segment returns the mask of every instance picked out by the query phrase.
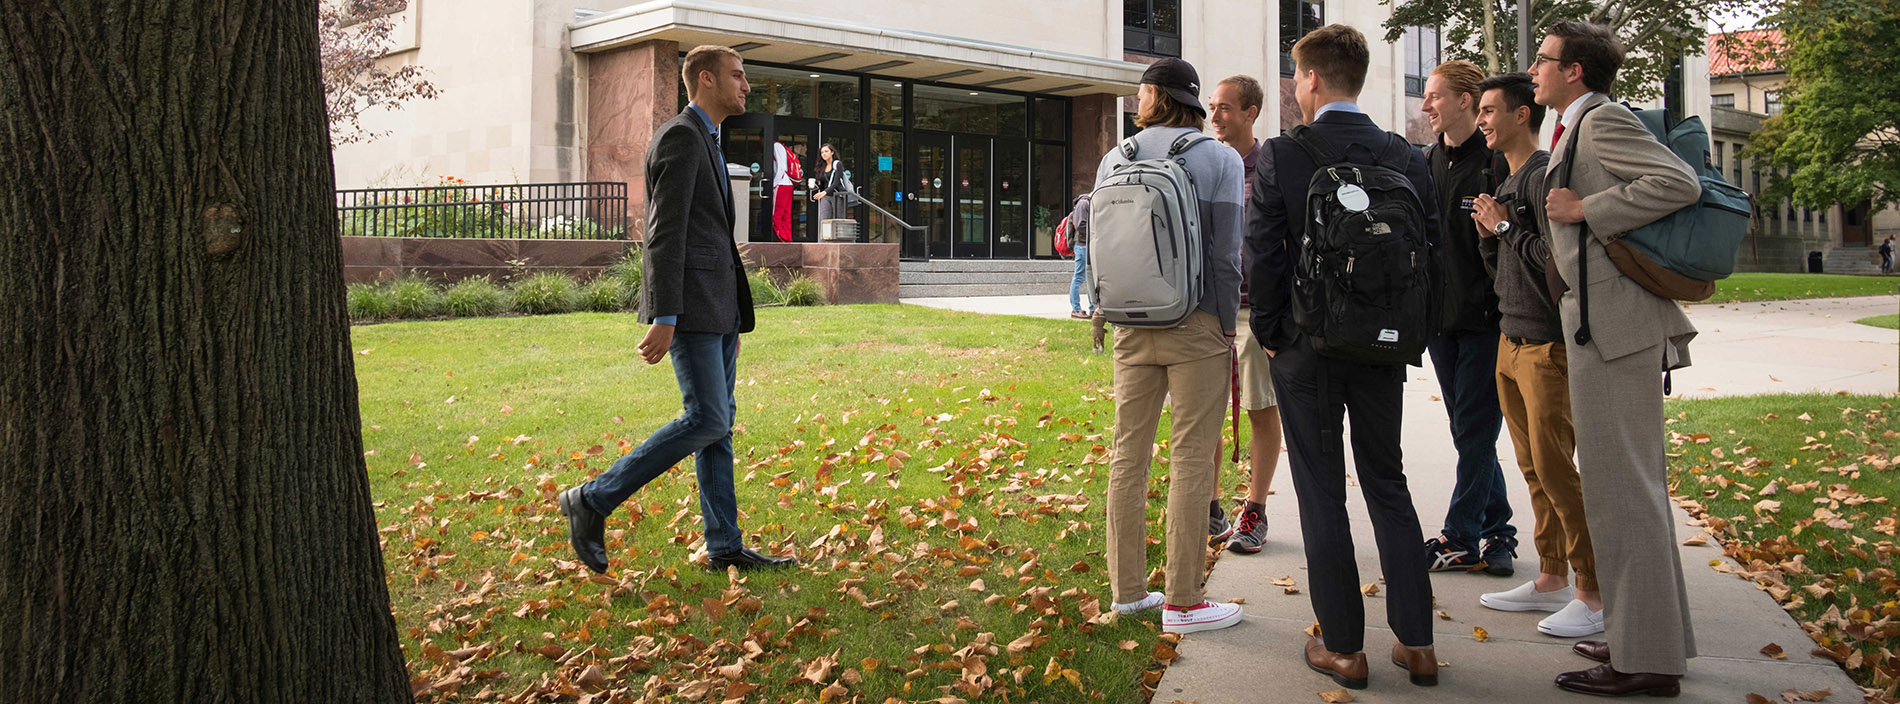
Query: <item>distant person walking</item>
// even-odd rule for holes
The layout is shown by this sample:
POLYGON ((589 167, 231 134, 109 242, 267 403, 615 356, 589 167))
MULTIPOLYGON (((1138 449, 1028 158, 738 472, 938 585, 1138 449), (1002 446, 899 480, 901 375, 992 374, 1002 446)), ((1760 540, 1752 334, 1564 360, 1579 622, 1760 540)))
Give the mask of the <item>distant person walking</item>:
POLYGON ((1089 202, 1090 194, 1084 193, 1076 199, 1074 207, 1068 219, 1067 234, 1074 253, 1074 268, 1069 294, 1072 318, 1085 319, 1091 318, 1096 307, 1091 293, 1089 309, 1085 312, 1081 304, 1084 289, 1086 284, 1089 202))
POLYGON ((1879 252, 1881 259, 1881 270, 1883 274, 1891 273, 1893 266, 1893 248, 1892 244, 1894 238, 1891 236, 1884 240, 1879 248, 1879 252))

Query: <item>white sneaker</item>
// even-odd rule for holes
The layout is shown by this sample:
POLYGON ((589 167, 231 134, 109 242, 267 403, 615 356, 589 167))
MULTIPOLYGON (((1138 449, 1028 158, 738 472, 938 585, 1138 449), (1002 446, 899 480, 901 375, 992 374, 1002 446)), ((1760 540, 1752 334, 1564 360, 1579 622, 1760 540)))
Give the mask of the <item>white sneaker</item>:
POLYGON ((1163 592, 1149 592, 1146 597, 1137 602, 1125 604, 1121 603, 1111 603, 1111 609, 1122 614, 1131 614, 1161 606, 1165 599, 1163 592))
POLYGON ((1482 606, 1495 610, 1517 612, 1533 611, 1558 612, 1576 599, 1576 590, 1569 586, 1550 592, 1538 592, 1533 580, 1508 591, 1488 593, 1481 595, 1480 602, 1482 606))
POLYGON ((1200 604, 1190 607, 1177 607, 1170 605, 1163 610, 1163 632, 1177 634, 1220 629, 1235 625, 1241 620, 1242 612, 1240 605, 1231 603, 1218 603, 1205 600, 1200 604))
POLYGON ((1602 610, 1591 610, 1582 600, 1572 600, 1564 608, 1539 622, 1538 627, 1540 632, 1557 637, 1570 638, 1582 637, 1604 632, 1605 628, 1602 610))

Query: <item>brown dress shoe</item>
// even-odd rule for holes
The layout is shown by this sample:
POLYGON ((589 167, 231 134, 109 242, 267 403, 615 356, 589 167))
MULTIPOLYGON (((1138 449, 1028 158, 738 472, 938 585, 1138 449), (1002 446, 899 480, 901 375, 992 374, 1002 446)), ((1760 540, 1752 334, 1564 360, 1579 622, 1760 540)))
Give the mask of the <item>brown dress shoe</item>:
POLYGON ((1583 640, 1574 644, 1572 649, 1574 653, 1591 660, 1607 664, 1610 660, 1609 645, 1605 641, 1583 640))
POLYGON ((1411 683, 1416 686, 1435 686, 1438 682, 1438 664, 1435 657, 1435 652, 1432 646, 1413 647, 1395 643, 1391 656, 1394 664, 1408 671, 1411 683))
POLYGON ((1368 665, 1364 653, 1341 654, 1327 650, 1319 637, 1310 638, 1305 647, 1305 660, 1310 669, 1330 676, 1332 680, 1344 687, 1352 689, 1365 689, 1368 685, 1368 665))
POLYGON ((1657 697, 1677 697, 1680 692, 1680 676, 1651 673, 1624 673, 1616 671, 1608 663, 1588 670, 1563 673, 1556 677, 1555 684, 1563 690, 1593 695, 1618 697, 1642 694, 1657 697))

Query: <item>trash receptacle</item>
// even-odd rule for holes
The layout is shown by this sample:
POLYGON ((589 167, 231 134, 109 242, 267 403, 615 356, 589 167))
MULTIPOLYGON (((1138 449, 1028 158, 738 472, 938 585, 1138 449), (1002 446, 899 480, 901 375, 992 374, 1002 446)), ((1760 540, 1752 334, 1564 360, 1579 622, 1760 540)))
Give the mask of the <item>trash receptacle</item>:
POLYGON ((824 242, 855 242, 858 238, 859 223, 852 219, 828 219, 820 221, 820 230, 819 241, 824 242))
POLYGON ((1823 263, 1824 257, 1822 252, 1818 251, 1811 251, 1808 255, 1808 264, 1807 271, 1810 273, 1823 273, 1823 263))

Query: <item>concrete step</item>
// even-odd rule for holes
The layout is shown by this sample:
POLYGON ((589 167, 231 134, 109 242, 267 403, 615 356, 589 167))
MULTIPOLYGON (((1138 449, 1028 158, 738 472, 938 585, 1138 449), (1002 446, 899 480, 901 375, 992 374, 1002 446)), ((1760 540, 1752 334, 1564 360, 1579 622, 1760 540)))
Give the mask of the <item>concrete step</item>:
POLYGON ((938 259, 929 261, 917 262, 908 261, 900 263, 900 270, 905 273, 916 272, 1049 272, 1072 271, 1074 264, 1072 260, 1061 259, 1051 260, 996 260, 974 259, 938 259))
POLYGON ((1823 268, 1825 273, 1836 274, 1875 275, 1879 273, 1877 246, 1860 246, 1834 247, 1825 253, 1823 259, 1823 268))
POLYGON ((1054 272, 916 272, 900 270, 900 285, 923 284, 1024 284, 1061 283, 1065 285, 1072 279, 1072 271, 1054 272))
POLYGON ((1014 284, 984 283, 946 284, 900 284, 899 297, 905 299, 918 298, 969 297, 1068 294, 1068 281, 1056 283, 1014 284))

